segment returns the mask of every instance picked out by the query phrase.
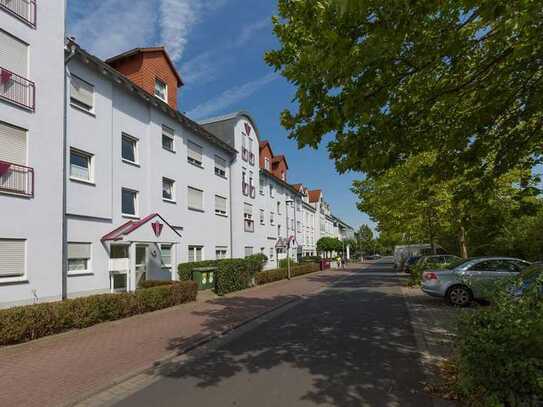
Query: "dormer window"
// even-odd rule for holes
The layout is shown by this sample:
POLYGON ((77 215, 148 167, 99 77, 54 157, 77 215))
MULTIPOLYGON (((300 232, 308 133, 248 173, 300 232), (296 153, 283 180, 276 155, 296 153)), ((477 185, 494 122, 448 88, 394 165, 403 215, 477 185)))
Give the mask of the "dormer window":
POLYGON ((163 81, 157 78, 156 80, 155 78, 155 96, 164 101, 165 102, 167 102, 167 84, 163 81))
POLYGON ((267 171, 270 171, 270 159, 267 157, 265 157, 265 159, 264 166, 267 171))

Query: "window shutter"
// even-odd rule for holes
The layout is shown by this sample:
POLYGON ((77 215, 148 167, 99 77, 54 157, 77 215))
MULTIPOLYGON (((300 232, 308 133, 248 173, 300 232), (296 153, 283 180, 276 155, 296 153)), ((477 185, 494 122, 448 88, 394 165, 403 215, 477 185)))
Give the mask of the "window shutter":
POLYGON ((164 125, 162 127, 162 132, 163 134, 168 136, 172 138, 174 138, 174 130, 164 125))
POLYGON ((91 108, 93 107, 94 96, 94 87, 80 79, 72 75, 71 80, 71 91, 70 96, 85 105, 91 108))
POLYGON ((26 131, 9 125, 5 123, 0 122, 0 160, 22 165, 26 165, 26 131))
POLYGON ((218 156, 215 156, 215 166, 221 170, 225 172, 226 172, 226 160, 218 156))
POLYGON ((199 190, 189 187, 188 188, 188 206, 191 208, 203 210, 203 192, 199 190))
POLYGON ((215 198, 215 209, 218 211, 227 212, 227 202, 226 198, 216 195, 215 198))
POLYGON ((26 242, 23 240, 0 240, 0 277, 11 277, 20 276, 25 274, 25 250, 26 242))
POLYGON ((90 243, 68 243, 68 259, 90 259, 91 245, 90 243))
POLYGON ((202 151, 203 151, 202 147, 190 141, 188 141, 188 157, 193 160, 202 163, 202 151))
POLYGON ((0 30, 0 67, 9 70, 16 74, 26 78, 28 75, 28 45, 0 30))

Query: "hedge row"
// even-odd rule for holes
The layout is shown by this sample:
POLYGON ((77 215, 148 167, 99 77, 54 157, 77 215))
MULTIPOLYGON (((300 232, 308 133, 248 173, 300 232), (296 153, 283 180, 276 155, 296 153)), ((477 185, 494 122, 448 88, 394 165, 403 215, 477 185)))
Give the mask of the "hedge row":
MULTIPOLYGON (((276 281, 282 280, 288 278, 288 269, 281 268, 272 270, 258 272, 256 275, 256 281, 257 285, 260 285, 276 281)), ((320 265, 317 263, 310 263, 291 267, 291 276, 298 276, 318 271, 320 270, 320 265)))
POLYGON ((186 263, 179 264, 178 269, 179 277, 181 281, 191 280, 194 269, 208 267, 214 267, 217 269, 215 273, 216 288, 215 290, 218 295, 223 295, 232 292, 248 288, 252 285, 256 274, 261 271, 267 260, 265 255, 258 254, 242 259, 230 259, 214 260, 186 263))
POLYGON ((66 300, 61 302, 43 303, 0 310, 0 345, 6 345, 24 342, 73 329, 85 328, 102 322, 115 320, 162 309, 196 300, 197 286, 195 282, 175 282, 168 285, 139 290, 134 293, 106 294, 66 300))

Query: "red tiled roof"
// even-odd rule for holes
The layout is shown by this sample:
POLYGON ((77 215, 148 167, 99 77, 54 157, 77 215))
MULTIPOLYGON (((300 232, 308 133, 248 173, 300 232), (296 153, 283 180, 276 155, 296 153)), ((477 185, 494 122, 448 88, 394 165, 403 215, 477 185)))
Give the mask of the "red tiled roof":
POLYGON ((322 191, 319 189, 315 190, 309 191, 308 190, 309 202, 312 203, 318 202, 321 196, 322 191))
POLYGON ((278 163, 281 161, 284 161, 286 167, 288 170, 288 164, 285 156, 283 155, 276 155, 278 156, 273 156, 272 161, 273 164, 278 163))

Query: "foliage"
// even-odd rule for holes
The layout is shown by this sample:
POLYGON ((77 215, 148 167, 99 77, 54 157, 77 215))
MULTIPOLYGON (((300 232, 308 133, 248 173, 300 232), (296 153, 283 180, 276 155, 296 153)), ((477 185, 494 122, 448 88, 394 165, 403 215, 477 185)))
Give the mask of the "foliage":
MULTIPOLYGON (((256 281, 258 285, 260 285, 276 281, 282 280, 288 278, 288 274, 287 270, 281 268, 277 269, 264 271, 257 273, 256 277, 256 281)), ((297 276, 319 271, 321 267, 316 263, 309 263, 301 265, 294 265, 291 270, 292 276, 297 276)))
POLYGON ((322 260, 321 256, 305 256, 301 258, 301 262, 304 263, 318 263, 322 260))
POLYGON ((143 289, 154 288, 152 287, 171 285, 173 282, 170 280, 146 280, 139 283, 139 287, 138 288, 143 289))
POLYGON ((469 404, 485 406, 508 406, 537 405, 535 398, 543 399, 543 317, 543 302, 541 296, 541 278, 519 299, 514 299, 504 287, 497 291, 492 299, 493 306, 483 310, 463 314, 459 324, 458 343, 456 361, 458 371, 457 376, 456 390, 469 404))
POLYGON ((343 244, 339 239, 330 237, 321 237, 317 242, 316 246, 316 250, 319 252, 341 252, 343 249, 343 244))
POLYGON ((500 176, 517 167, 529 168, 540 158, 543 116, 543 63, 539 55, 543 54, 543 3, 536 1, 485 0, 416 2, 369 0, 278 0, 278 17, 273 19, 275 33, 281 48, 266 53, 266 60, 296 87, 297 110, 282 112, 282 124, 299 145, 317 147, 327 133, 337 134, 327 146, 340 171, 355 170, 375 177, 423 152, 435 152, 440 159, 431 164, 433 172, 447 179, 475 171, 485 178, 500 176))
MULTIPOLYGON (((288 264, 289 262, 288 258, 284 258, 279 261, 279 268, 282 269, 286 269, 288 268, 288 264)), ((292 267, 292 264, 291 265, 292 267)))
POLYGON ((115 320, 170 307, 196 300, 197 286, 192 282, 170 282, 169 285, 138 290, 134 293, 108 294, 71 299, 60 302, 43 303, 0 310, 0 345, 6 345, 24 342, 73 329, 79 329, 91 326, 102 322, 115 320))

